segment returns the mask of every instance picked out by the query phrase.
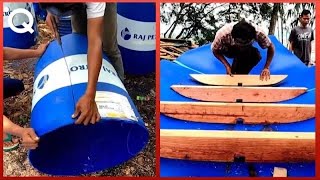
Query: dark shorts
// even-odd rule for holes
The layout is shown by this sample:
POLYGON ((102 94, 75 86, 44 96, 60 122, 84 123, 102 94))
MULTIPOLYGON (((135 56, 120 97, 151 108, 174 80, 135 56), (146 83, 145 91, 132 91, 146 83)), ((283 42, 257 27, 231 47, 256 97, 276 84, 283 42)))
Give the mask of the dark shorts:
POLYGON ((258 64, 261 59, 261 56, 259 51, 257 48, 250 46, 243 48, 238 48, 233 46, 233 47, 228 48, 228 51, 224 52, 222 52, 222 54, 229 58, 233 58, 233 62, 231 68, 232 73, 235 74, 249 74, 252 69, 258 64))
POLYGON ((4 89, 3 96, 4 99, 9 97, 18 95, 20 93, 25 89, 24 86, 23 82, 21 80, 8 78, 4 78, 3 85, 4 89))

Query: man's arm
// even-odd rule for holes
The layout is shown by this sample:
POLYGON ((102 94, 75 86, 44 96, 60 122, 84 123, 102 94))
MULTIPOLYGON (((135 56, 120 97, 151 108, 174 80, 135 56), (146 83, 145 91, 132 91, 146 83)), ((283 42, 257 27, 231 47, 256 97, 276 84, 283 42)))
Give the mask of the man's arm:
POLYGON ((294 44, 293 44, 295 36, 295 32, 294 29, 292 29, 289 36, 289 49, 292 53, 294 50, 294 44))
POLYGON ((79 100, 76 106, 76 110, 74 114, 73 113, 73 118, 76 118, 80 114, 79 118, 78 118, 75 123, 78 124, 84 123, 82 124, 86 125, 90 122, 93 124, 101 119, 95 101, 96 86, 98 79, 102 63, 102 44, 103 22, 103 17, 98 17, 96 18, 91 18, 87 20, 88 48, 87 65, 88 63, 88 80, 87 87, 85 93, 79 100))
POLYGON ((292 53, 293 51, 293 42, 289 41, 289 49, 292 53))
POLYGON ((17 60, 31 58, 35 58, 41 56, 45 50, 48 44, 49 43, 44 43, 46 44, 42 44, 37 48, 39 49, 21 49, 6 47, 3 48, 3 56, 4 60, 17 60))
POLYGON ((275 49, 273 43, 271 43, 268 48, 267 52, 267 56, 265 65, 260 75, 260 80, 266 80, 270 79, 270 72, 269 68, 274 55, 275 49))
POLYGON ((225 67, 228 75, 232 75, 231 71, 231 67, 230 65, 223 55, 217 50, 213 49, 213 53, 214 55, 225 67))
POLYGON ((88 19, 87 32, 88 30, 88 56, 87 60, 88 66, 88 86, 87 84, 86 94, 93 96, 95 95, 96 90, 96 86, 102 63, 102 43, 103 23, 103 17, 99 17, 99 18, 88 19))
POLYGON ((36 134, 33 128, 25 128, 21 127, 16 124, 15 124, 5 116, 3 114, 3 132, 7 134, 11 134, 19 137, 23 139, 22 140, 21 145, 26 148, 29 149, 35 149, 38 147, 38 143, 40 139, 36 134))
POLYGON ((23 129, 23 128, 15 124, 5 116, 3 114, 3 132, 6 133, 14 135, 20 137, 21 135, 21 133, 20 133, 23 129))
MULTIPOLYGON (((311 39, 310 40, 311 42, 314 41, 314 31, 312 29, 311 34, 311 39)), ((312 51, 312 43, 310 46, 310 54, 312 51)))
POLYGON ((223 55, 220 50, 225 46, 225 45, 222 40, 224 37, 225 39, 227 35, 230 30, 227 30, 231 28, 230 25, 226 25, 217 31, 217 32, 213 41, 211 45, 211 49, 213 53, 214 56, 225 66, 226 70, 226 74, 232 76, 231 70, 231 66, 230 65, 223 55))
POLYGON ((273 43, 271 43, 271 44, 268 48, 267 53, 267 57, 266 62, 264 68, 265 69, 269 69, 269 67, 273 58, 275 50, 273 43))

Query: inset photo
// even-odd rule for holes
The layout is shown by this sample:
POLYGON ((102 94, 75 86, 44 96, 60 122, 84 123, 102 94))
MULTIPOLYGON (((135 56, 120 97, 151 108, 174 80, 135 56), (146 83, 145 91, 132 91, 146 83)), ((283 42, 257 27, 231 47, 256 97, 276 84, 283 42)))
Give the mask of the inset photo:
POLYGON ((3 7, 3 37, 4 81, 3 148, 3 176, 121 176, 150 177, 155 176, 155 126, 155 71, 156 53, 155 28, 156 24, 155 3, 80 2, 76 3, 36 2, 17 3, 13 2, 4 2, 3 7))
POLYGON ((315 64, 316 38, 315 4, 311 3, 161 3, 160 8, 160 29, 161 33, 160 46, 160 177, 315 177, 315 64))

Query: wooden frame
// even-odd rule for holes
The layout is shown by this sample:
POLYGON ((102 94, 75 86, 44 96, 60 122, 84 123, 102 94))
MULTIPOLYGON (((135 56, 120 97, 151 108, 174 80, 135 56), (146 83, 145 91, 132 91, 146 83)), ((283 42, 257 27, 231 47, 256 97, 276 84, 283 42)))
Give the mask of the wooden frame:
POLYGON ((269 80, 260 80, 260 75, 233 75, 233 78, 229 75, 209 74, 190 74, 191 77, 195 80, 203 84, 211 85, 226 86, 269 86, 277 84, 284 80, 287 76, 288 75, 271 75, 269 80))
POLYGON ((172 117, 178 119, 192 121, 197 122, 220 123, 227 123, 232 124, 237 123, 238 119, 242 119, 244 124, 272 123, 288 123, 301 121, 309 119, 315 117, 315 104, 286 104, 264 103, 224 103, 202 102, 184 102, 164 101, 160 101, 160 112, 167 116, 172 117))
POLYGON ((160 156, 166 158, 206 161, 229 162, 233 162, 242 158, 246 162, 301 162, 314 161, 315 157, 315 132, 269 132, 247 131, 227 131, 193 130, 162 130, 160 132, 160 156))
POLYGON ((199 86, 177 85, 172 85, 171 88, 178 93, 186 97, 202 101, 221 102, 278 102, 287 100, 292 99, 306 92, 308 88, 300 87, 241 87, 209 86, 199 86))

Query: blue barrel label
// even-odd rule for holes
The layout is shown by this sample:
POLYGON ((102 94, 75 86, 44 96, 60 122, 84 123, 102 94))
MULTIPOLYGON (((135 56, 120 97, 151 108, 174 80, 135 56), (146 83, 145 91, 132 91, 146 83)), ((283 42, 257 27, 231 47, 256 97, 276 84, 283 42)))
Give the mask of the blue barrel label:
POLYGON ((98 91, 97 90, 95 100, 97 104, 98 110, 102 118, 107 118, 105 117, 112 118, 121 118, 133 120, 138 121, 138 120, 126 96, 112 92, 98 91))
MULTIPOLYGON (((88 79, 87 54, 79 54, 75 55, 67 56, 64 58, 58 59, 43 69, 36 78, 34 83, 33 92, 32 109, 43 97, 52 92, 58 89, 67 87, 73 85, 84 83, 87 83, 88 79), (70 72, 70 78, 68 77, 70 72)), ((99 75, 98 82, 111 84, 120 88, 127 92, 124 86, 119 78, 115 69, 107 60, 103 60, 102 66, 99 75)))
POLYGON ((49 77, 48 75, 43 75, 45 76, 42 76, 39 82, 37 87, 39 88, 37 89, 42 89, 46 83, 48 81, 49 77))
POLYGON ((156 47, 156 38, 155 31, 156 33, 155 26, 156 26, 155 22, 145 22, 129 19, 118 14, 117 16, 118 28, 117 36, 118 44, 123 47, 131 50, 140 51, 154 51, 156 47))

